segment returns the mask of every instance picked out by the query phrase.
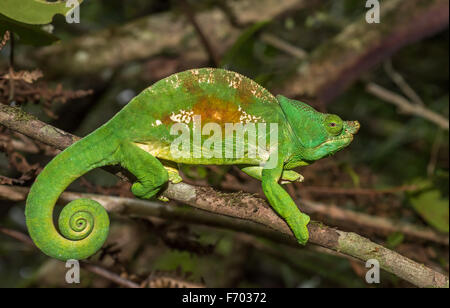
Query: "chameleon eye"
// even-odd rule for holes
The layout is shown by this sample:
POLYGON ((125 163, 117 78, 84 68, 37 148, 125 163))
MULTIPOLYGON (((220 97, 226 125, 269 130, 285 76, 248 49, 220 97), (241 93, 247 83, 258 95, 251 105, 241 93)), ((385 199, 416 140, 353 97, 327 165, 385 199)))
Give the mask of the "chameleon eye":
POLYGON ((328 115, 325 119, 325 125, 327 130, 330 134, 335 136, 339 135, 342 131, 343 127, 343 121, 336 115, 328 115))

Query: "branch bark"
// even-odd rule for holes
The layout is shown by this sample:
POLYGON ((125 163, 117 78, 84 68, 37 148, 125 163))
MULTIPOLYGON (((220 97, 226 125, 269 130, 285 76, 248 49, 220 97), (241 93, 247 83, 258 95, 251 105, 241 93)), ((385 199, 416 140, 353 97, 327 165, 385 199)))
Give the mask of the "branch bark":
MULTIPOLYGON (((356 258, 363 261, 371 259, 377 259, 383 269, 419 287, 449 287, 449 280, 446 276, 409 259, 399 254, 373 242, 357 234, 340 231, 316 222, 309 223, 310 243, 315 244, 356 258)), ((289 241, 295 241, 292 233, 287 225, 267 204, 264 200, 245 193, 233 193, 227 194, 219 192, 207 187, 200 187, 181 183, 177 184, 170 184, 163 194, 170 199, 190 205, 196 208, 228 216, 246 220, 263 225, 277 231, 289 241)), ((63 149, 75 141, 77 137, 59 130, 32 117, 17 108, 3 105, 0 108, 0 124, 44 143, 52 145, 59 149, 63 149)))

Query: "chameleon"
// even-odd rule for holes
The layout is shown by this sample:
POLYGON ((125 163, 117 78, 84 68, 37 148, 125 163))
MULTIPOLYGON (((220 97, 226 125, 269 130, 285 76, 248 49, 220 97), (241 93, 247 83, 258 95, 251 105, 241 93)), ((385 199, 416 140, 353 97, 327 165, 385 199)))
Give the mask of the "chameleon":
POLYGON ((309 238, 308 228, 309 216, 302 212, 282 186, 287 183, 303 181, 303 176, 292 169, 301 166, 305 166, 339 151, 351 143, 360 126, 357 121, 344 121, 337 115, 318 112, 308 104, 279 95, 275 96, 254 81, 237 73, 221 69, 201 68, 177 73, 155 83, 136 96, 108 122, 61 152, 47 164, 33 183, 26 201, 25 215, 27 228, 34 243, 48 256, 62 260, 74 259, 79 260, 88 258, 100 249, 108 236, 109 218, 104 208, 96 201, 84 198, 74 200, 64 206, 59 216, 57 230, 53 222, 53 211, 60 194, 75 180, 92 169, 108 165, 119 165, 137 177, 130 190, 137 197, 143 199, 157 198, 168 182, 177 183, 182 181, 179 171, 180 164, 195 165, 234 165, 247 174, 261 181, 262 189, 270 205, 286 222, 300 244, 305 245, 309 238))

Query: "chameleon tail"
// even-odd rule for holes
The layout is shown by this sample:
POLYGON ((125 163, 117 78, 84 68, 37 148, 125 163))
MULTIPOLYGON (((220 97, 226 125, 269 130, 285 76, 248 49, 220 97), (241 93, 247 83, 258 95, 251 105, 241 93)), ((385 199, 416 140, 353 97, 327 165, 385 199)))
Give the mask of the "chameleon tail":
POLYGON ((29 233, 35 244, 46 254, 54 258, 62 260, 75 259, 79 260, 87 258, 100 249, 107 237, 109 228, 109 218, 105 210, 98 202, 88 199, 80 199, 72 201, 64 207, 59 217, 59 230, 61 234, 57 231, 53 223, 53 210, 57 200, 62 192, 76 179, 91 170, 95 168, 116 163, 115 153, 117 152, 119 145, 117 138, 106 133, 106 130, 99 129, 88 136, 69 147, 54 158, 41 172, 32 186, 26 202, 25 216, 29 233))

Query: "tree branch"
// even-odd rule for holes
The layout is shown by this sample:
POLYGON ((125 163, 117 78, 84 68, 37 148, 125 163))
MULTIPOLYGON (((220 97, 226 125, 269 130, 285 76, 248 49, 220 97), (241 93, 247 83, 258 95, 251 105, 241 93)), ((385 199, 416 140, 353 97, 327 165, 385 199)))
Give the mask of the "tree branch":
POLYGON ((198 22, 197 23, 196 14, 192 7, 187 0, 179 0, 182 8, 187 18, 194 28, 205 50, 209 57, 210 62, 214 64, 215 67, 218 67, 220 63, 220 59, 216 51, 215 47, 211 44, 209 39, 198 22))
MULTIPOLYGON (((399 254, 354 233, 349 233, 337 230, 316 222, 311 222, 308 227, 310 234, 310 243, 322 246, 354 257, 363 261, 371 259, 377 259, 383 269, 420 287, 449 287, 448 277, 413 261, 399 254)), ((290 241, 295 241, 292 233, 287 225, 267 204, 264 200, 245 193, 233 193, 227 194, 216 191, 211 188, 194 186, 183 183, 169 185, 162 195, 169 198, 206 211, 247 220, 263 225, 277 231, 286 237, 290 241)), ((3 105, 0 108, 0 124, 24 134, 29 137, 58 148, 63 149, 79 138, 57 129, 34 118, 17 108, 3 105)))
POLYGON ((297 96, 313 97, 322 102, 329 102, 341 93, 365 72, 389 57, 402 47, 434 34, 448 27, 449 19, 449 0, 387 0, 382 2, 380 10, 381 20, 380 24, 370 24, 366 22, 365 16, 361 16, 357 21, 347 26, 334 38, 317 47, 307 58, 294 76, 287 78, 286 83, 276 91, 292 97, 297 96))
MULTIPOLYGON (((89 263, 85 261, 80 261, 80 266, 84 269, 95 274, 113 282, 120 286, 127 288, 140 288, 140 286, 134 282, 123 278, 116 274, 102 267, 89 263)), ((0 227, 0 232, 13 238, 31 247, 36 248, 30 237, 20 232, 6 228, 0 227)))
POLYGON ((407 223, 395 221, 381 217, 375 216, 344 209, 334 205, 326 205, 308 200, 303 200, 302 208, 305 213, 320 219, 334 226, 338 226, 345 229, 357 230, 364 234, 375 234, 379 236, 388 236, 393 233, 400 232, 411 241, 428 241, 447 246, 449 245, 449 239, 448 235, 440 234, 430 228, 426 228, 407 223))
POLYGON ((380 86, 374 83, 370 83, 366 85, 366 91, 379 98, 383 100, 396 106, 399 110, 401 112, 424 118, 425 119, 448 131, 449 129, 449 119, 431 110, 420 104, 414 103, 409 101, 402 96, 380 86))
MULTIPOLYGON (((46 74, 61 73, 67 75, 87 74, 100 71, 106 68, 116 68, 128 62, 147 59, 167 51, 181 56, 184 62, 207 63, 208 53, 197 47, 202 45, 201 38, 197 35, 193 25, 187 24, 186 18, 177 18, 171 12, 150 15, 110 29, 103 30, 78 37, 70 41, 40 49, 30 57, 29 55, 24 61, 29 61, 32 57, 41 63, 40 67, 47 68, 46 74)), ((230 24, 227 16, 221 9, 217 8, 196 14, 196 22, 201 25, 207 25, 202 30, 203 37, 208 38, 209 45, 221 48, 216 51, 219 55, 227 50, 239 36, 241 31, 230 24)), ((282 12, 291 10, 299 6, 299 0, 246 0, 235 2, 230 2, 229 5, 238 20, 244 23, 253 23, 265 20, 271 20, 282 12)))

